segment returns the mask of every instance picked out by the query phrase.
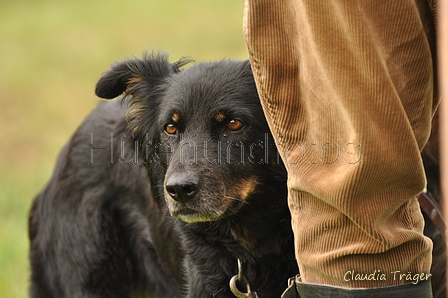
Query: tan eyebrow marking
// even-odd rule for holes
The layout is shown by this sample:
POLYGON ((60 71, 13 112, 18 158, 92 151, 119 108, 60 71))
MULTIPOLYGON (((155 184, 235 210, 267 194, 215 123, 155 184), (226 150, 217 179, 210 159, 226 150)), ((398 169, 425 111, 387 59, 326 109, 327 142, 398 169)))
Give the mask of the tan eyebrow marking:
POLYGON ((216 114, 214 118, 215 118, 216 121, 221 122, 224 120, 225 116, 224 114, 220 112, 221 113, 216 114))
POLYGON ((174 113, 171 118, 174 122, 178 122, 180 119, 180 118, 179 114, 175 113, 174 113))

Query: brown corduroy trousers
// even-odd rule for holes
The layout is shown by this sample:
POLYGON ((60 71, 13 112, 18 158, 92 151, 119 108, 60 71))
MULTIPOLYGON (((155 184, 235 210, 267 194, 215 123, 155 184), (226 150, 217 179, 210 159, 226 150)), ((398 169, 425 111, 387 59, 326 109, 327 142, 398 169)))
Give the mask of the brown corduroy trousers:
POLYGON ((431 130, 431 120, 439 103, 435 95, 434 27, 431 2, 417 0, 375 1, 336 0, 326 1, 303 0, 246 0, 244 27, 248 51, 262 104, 281 156, 288 170, 289 205, 292 216, 297 260, 303 282, 349 287, 379 287, 407 283, 406 274, 430 273, 432 242, 422 234, 424 223, 416 197, 424 188, 426 181, 420 153, 427 141, 431 130))

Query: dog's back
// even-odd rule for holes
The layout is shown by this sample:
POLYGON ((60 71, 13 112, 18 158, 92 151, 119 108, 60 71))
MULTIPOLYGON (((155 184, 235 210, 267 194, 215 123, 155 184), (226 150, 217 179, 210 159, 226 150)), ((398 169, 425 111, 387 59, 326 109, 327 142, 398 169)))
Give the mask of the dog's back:
MULTIPOLYGON (((173 236, 172 225, 163 223, 170 218, 161 216, 157 208, 152 205, 151 194, 144 169, 135 159, 134 144, 126 131, 125 108, 117 101, 103 102, 88 116, 61 152, 52 178, 42 192, 35 198, 29 218, 29 233, 31 244, 32 285, 31 297, 129 297, 138 292, 147 293, 149 288, 168 297, 176 297, 180 295, 178 284, 174 278, 181 276, 174 271, 168 274, 169 267, 161 263, 152 245, 162 241, 153 241, 152 237, 165 237, 166 244, 178 241, 173 236), (159 233, 151 234, 150 221, 158 223, 159 233)), ((177 245, 170 245, 167 252, 175 263, 176 251, 168 251, 177 245)))

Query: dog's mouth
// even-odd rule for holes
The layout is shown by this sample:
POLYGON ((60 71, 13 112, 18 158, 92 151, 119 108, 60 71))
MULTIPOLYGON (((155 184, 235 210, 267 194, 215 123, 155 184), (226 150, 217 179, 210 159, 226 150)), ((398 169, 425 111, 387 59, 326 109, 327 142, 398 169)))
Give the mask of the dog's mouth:
POLYGON ((223 215, 215 214, 206 214, 202 212, 189 208, 181 208, 181 209, 174 211, 171 213, 173 217, 178 218, 187 223, 204 222, 214 221, 219 220, 222 216, 223 215))
POLYGON ((208 209, 204 209, 204 206, 202 205, 196 208, 189 204, 169 204, 171 205, 169 209, 171 216, 182 220, 187 223, 208 222, 213 221, 217 221, 223 218, 237 213, 244 203, 242 200, 229 200, 231 201, 223 200, 228 202, 222 204, 226 206, 225 207, 221 205, 224 208, 217 208, 215 205, 214 208, 208 209))

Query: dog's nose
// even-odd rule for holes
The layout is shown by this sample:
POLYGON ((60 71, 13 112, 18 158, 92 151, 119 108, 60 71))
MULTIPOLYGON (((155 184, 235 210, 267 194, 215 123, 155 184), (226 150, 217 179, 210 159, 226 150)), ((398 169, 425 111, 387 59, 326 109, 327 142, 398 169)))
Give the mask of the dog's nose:
POLYGON ((194 177, 188 176, 183 177, 169 177, 166 181, 165 188, 168 194, 175 200, 179 202, 185 203, 193 199, 198 192, 198 179, 194 177))

